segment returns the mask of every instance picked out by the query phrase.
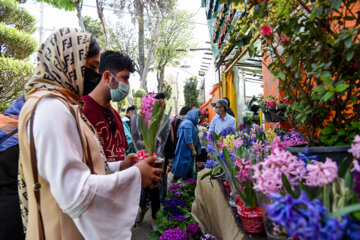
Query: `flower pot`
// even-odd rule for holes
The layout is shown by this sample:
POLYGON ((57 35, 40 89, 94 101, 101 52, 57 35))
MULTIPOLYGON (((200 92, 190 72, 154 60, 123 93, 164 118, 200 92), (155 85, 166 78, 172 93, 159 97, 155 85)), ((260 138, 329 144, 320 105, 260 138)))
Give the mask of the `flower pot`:
POLYGON ((261 233, 265 231, 264 226, 262 215, 260 208, 253 208, 246 206, 244 206, 240 200, 239 198, 237 209, 237 212, 239 215, 241 219, 244 230, 248 233, 257 234, 261 233))
POLYGON ((321 162, 325 162, 327 157, 332 159, 334 161, 339 165, 344 159, 346 156, 349 160, 353 158, 352 154, 347 152, 350 148, 351 146, 350 145, 340 146, 335 146, 313 147, 308 147, 307 146, 303 144, 304 145, 298 145, 290 146, 286 147, 286 150, 290 152, 294 155, 297 156, 299 152, 303 153, 307 147, 309 154, 310 155, 318 155, 318 160, 321 162))
POLYGON ((284 110, 280 109, 275 109, 275 108, 273 109, 269 109, 269 111, 271 114, 272 121, 275 122, 285 121, 285 114, 284 110))
POLYGON ((271 199, 266 195, 260 192, 256 191, 256 195, 258 203, 259 204, 263 219, 263 221, 267 237, 267 239, 272 240, 288 240, 293 239, 286 234, 286 230, 280 226, 277 226, 269 217, 266 213, 266 209, 265 207, 266 205, 271 203, 271 199))
POLYGON ((268 112, 263 112, 265 117, 265 122, 272 122, 272 117, 271 113, 267 111, 268 112))

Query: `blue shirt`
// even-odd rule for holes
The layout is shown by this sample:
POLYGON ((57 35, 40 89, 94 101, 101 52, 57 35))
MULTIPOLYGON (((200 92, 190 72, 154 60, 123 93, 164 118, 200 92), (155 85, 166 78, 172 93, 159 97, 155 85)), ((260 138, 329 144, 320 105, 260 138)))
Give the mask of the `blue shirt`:
POLYGON ((236 129, 236 122, 235 118, 228 114, 227 113, 223 119, 219 116, 221 115, 217 115, 213 118, 209 128, 209 132, 214 132, 218 134, 221 133, 222 130, 229 127, 234 127, 232 128, 236 129))

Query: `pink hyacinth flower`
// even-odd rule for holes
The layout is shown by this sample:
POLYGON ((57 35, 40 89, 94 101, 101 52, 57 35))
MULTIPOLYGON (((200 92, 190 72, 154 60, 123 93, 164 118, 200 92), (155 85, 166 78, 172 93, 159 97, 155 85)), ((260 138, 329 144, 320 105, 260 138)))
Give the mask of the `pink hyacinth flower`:
POLYGON ((336 162, 332 161, 330 158, 326 158, 326 159, 325 163, 320 162, 316 161, 312 161, 313 163, 314 164, 309 164, 307 165, 307 169, 308 171, 307 176, 303 177, 306 179, 306 185, 311 186, 320 186, 320 187, 326 184, 328 184, 334 181, 338 176, 338 168, 336 162))

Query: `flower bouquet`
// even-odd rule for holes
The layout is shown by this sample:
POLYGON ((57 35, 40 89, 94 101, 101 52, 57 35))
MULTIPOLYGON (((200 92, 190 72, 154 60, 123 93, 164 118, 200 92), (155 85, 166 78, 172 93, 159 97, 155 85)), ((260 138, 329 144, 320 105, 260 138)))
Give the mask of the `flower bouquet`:
POLYGON ((164 115, 165 110, 166 106, 165 104, 160 105, 159 101, 155 98, 156 94, 150 93, 143 98, 139 113, 135 114, 131 122, 131 132, 134 143, 134 148, 137 152, 139 161, 147 157, 155 155, 158 156, 158 161, 160 165, 156 166, 156 161, 155 164, 156 167, 162 167, 164 162, 162 151, 170 131, 170 123, 169 119, 171 108, 167 115, 164 115))

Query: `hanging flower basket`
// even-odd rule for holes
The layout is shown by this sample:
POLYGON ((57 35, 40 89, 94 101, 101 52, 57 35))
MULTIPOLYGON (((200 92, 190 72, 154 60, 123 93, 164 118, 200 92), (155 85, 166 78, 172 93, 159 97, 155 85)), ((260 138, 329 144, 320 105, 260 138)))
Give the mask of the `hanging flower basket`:
POLYGON ((260 208, 251 208, 247 206, 244 206, 240 200, 239 198, 238 204, 237 211, 241 219, 243 226, 244 230, 248 233, 257 234, 261 233, 265 231, 262 215, 261 210, 260 208))

